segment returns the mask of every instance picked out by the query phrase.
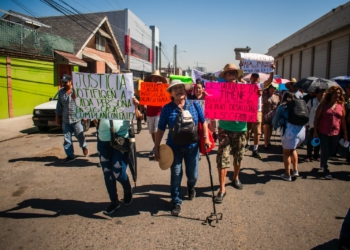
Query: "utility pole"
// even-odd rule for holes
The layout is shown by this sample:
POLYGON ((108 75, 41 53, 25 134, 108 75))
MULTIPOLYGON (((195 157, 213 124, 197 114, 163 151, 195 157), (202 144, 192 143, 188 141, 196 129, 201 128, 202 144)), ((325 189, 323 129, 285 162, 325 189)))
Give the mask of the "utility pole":
POLYGON ((159 67, 158 68, 161 74, 161 67, 162 69, 161 64, 162 66, 161 61, 161 42, 159 42, 159 67))
POLYGON ((175 45, 174 48, 174 62, 172 63, 174 63, 173 67, 174 69, 174 73, 173 73, 175 76, 176 68, 176 57, 177 49, 177 45, 175 45))

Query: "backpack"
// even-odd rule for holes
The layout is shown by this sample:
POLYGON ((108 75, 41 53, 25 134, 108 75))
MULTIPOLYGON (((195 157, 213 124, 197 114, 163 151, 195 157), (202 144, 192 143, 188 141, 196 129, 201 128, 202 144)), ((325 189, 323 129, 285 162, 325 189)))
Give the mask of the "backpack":
POLYGON ((194 143, 198 142, 199 138, 198 137, 198 129, 194 122, 193 118, 191 114, 188 109, 189 105, 193 105, 192 102, 188 102, 184 110, 181 110, 176 104, 172 102, 172 103, 176 108, 179 112, 179 113, 175 119, 174 126, 170 131, 172 140, 175 145, 191 144, 194 143))
POLYGON ((288 116, 287 121, 291 124, 297 125, 299 126, 303 126, 307 124, 309 120, 309 111, 305 102, 303 99, 295 99, 290 103, 288 104, 287 108, 288 112, 288 116))

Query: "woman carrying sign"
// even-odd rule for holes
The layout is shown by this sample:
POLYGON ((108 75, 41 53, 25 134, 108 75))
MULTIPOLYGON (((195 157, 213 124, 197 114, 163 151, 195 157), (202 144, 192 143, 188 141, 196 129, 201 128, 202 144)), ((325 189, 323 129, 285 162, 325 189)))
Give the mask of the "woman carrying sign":
MULTIPOLYGON (((166 143, 172 150, 174 155, 174 160, 171 166, 171 195, 173 206, 171 213, 175 216, 180 215, 182 201, 180 197, 181 182, 183 173, 182 166, 182 161, 184 161, 185 165, 187 180, 188 196, 191 201, 196 195, 195 187, 198 177, 199 144, 198 140, 187 140, 188 136, 183 136, 180 131, 176 130, 177 127, 175 123, 179 121, 178 116, 182 114, 182 117, 186 117, 186 120, 192 121, 196 127, 199 121, 203 123, 203 131, 206 145, 210 146, 211 144, 207 136, 208 132, 208 126, 201 108, 198 103, 186 100, 186 91, 191 89, 191 85, 183 83, 179 80, 173 80, 167 90, 171 95, 172 101, 164 106, 161 112, 156 135, 155 148, 155 160, 160 161, 159 147, 167 125, 170 131, 166 143)), ((198 135, 197 129, 195 132, 198 138, 198 135)))
MULTIPOLYGON (((100 163, 104 175, 104 179, 108 194, 111 202, 107 208, 103 212, 104 214, 109 215, 119 208, 120 204, 117 193, 116 181, 118 181, 122 186, 124 190, 124 204, 129 205, 132 201, 132 190, 128 176, 126 172, 128 159, 128 154, 120 151, 111 146, 111 136, 110 121, 106 119, 101 119, 99 124, 98 133, 97 149, 99 153, 100 163)), ((130 121, 117 120, 113 120, 114 131, 117 137, 129 138, 129 131, 130 121)), ((136 111, 139 103, 137 99, 133 96, 133 103, 136 111)))
POLYGON ((264 128, 264 147, 266 151, 270 145, 271 145, 270 140, 272 132, 272 121, 276 113, 277 108, 280 101, 279 97, 276 93, 276 90, 278 86, 278 85, 273 79, 273 81, 268 87, 268 88, 263 91, 262 102, 263 102, 262 109, 262 114, 263 118, 262 121, 264 128))

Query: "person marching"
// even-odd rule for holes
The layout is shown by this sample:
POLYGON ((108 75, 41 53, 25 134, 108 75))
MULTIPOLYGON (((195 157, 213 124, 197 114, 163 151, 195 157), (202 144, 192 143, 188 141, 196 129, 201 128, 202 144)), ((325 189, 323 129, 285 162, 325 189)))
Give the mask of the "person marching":
MULTIPOLYGON (((62 116, 62 127, 64 138, 64 149, 67 156, 62 162, 64 164, 74 161, 75 159, 72 137, 73 132, 79 143, 79 146, 82 148, 84 156, 88 155, 89 151, 88 152, 87 144, 85 138, 81 119, 76 118, 74 114, 76 109, 75 101, 76 97, 72 82, 72 78, 69 74, 64 74, 61 80, 63 87, 59 90, 58 95, 58 99, 56 107, 56 115, 55 120, 57 126, 61 126, 60 121, 60 116, 62 116)), ((83 119, 83 122, 86 122, 86 119, 83 119)))
MULTIPOLYGON (((155 160, 160 162, 160 156, 159 147, 167 125, 170 131, 167 138, 166 144, 173 150, 174 160, 171 166, 171 196, 173 207, 171 211, 172 215, 177 216, 181 214, 181 208, 182 200, 180 197, 181 182, 183 173, 182 166, 182 162, 185 161, 185 171, 187 178, 188 197, 191 200, 196 196, 195 187, 198 177, 199 142, 197 141, 187 144, 174 144, 172 133, 174 133, 175 122, 180 112, 183 114, 188 111, 192 117, 193 122, 197 126, 199 121, 203 123, 203 131, 206 145, 210 146, 211 144, 208 137, 208 126, 201 108, 198 103, 186 99, 186 92, 192 88, 191 84, 186 84, 178 80, 173 80, 167 90, 171 95, 172 101, 164 106, 161 112, 156 135, 155 148, 155 160)), ((177 137, 181 139, 181 135, 177 137)))

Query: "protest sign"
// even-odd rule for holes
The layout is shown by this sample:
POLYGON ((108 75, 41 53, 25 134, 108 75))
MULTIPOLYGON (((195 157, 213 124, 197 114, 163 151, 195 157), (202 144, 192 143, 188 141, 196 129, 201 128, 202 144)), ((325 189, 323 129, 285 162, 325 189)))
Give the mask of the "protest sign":
POLYGON ((270 65, 274 62, 274 58, 272 56, 268 56, 260 54, 248 53, 241 53, 242 68, 241 69, 246 73, 258 73, 260 72, 265 73, 269 73, 273 71, 273 70, 270 65))
POLYGON ((159 83, 146 82, 142 82, 141 84, 140 99, 140 104, 143 105, 159 106, 163 106, 171 101, 171 99, 170 94, 166 91, 169 86, 169 84, 159 83))
POLYGON ((210 95, 206 96, 205 101, 205 118, 224 120, 230 121, 253 122, 257 122, 258 100, 258 88, 256 84, 247 84, 216 82, 207 82, 206 85, 206 90, 210 95))
POLYGON ((135 108, 132 101, 134 93, 134 87, 132 73, 120 74, 107 74, 83 73, 73 72, 73 86, 76 96, 75 102, 76 104, 76 108, 75 117, 80 119, 84 118, 91 119, 129 120, 133 120, 135 116, 135 108))

